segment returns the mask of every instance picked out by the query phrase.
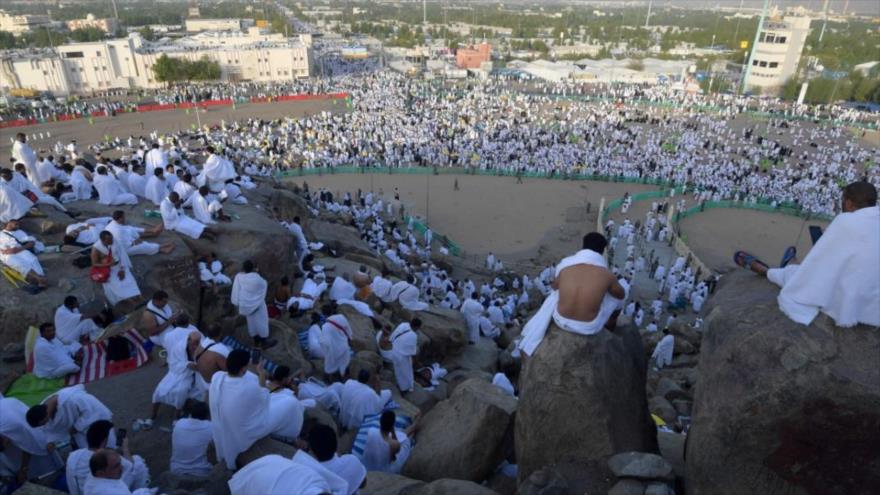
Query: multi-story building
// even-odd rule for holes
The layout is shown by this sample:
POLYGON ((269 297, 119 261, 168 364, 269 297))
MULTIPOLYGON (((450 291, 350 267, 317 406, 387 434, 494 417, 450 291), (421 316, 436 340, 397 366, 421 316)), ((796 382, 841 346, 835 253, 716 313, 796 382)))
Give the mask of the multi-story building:
POLYGON ((312 60, 310 36, 305 35, 295 39, 289 39, 280 34, 268 34, 256 28, 251 28, 248 33, 204 33, 172 42, 147 42, 137 33, 131 33, 128 37, 97 42, 67 44, 39 53, 11 52, 0 57, 0 89, 25 88, 51 92, 57 95, 96 93, 112 89, 145 88, 160 87, 162 83, 156 80, 152 67, 161 55, 195 61, 205 57, 220 64, 222 80, 233 81, 247 80, 268 82, 290 80, 309 76, 312 60))
POLYGON ((456 53, 456 64, 461 69, 476 69, 480 68, 482 63, 487 62, 491 60, 491 45, 487 43, 480 43, 479 45, 463 48, 459 48, 456 53))
POLYGON ((4 31, 9 32, 15 35, 20 35, 51 24, 48 15, 18 15, 10 14, 4 11, 0 10, 0 31, 4 31))
POLYGON ((772 91, 782 86, 788 79, 796 74, 806 39, 809 34, 811 19, 807 17, 798 17, 787 16, 767 19, 755 45, 752 58, 750 74, 746 83, 747 88, 754 90, 772 91))
POLYGON ((118 23, 116 19, 110 18, 97 19, 93 14, 88 14, 85 19, 78 19, 66 21, 66 25, 69 30, 83 29, 88 28, 97 28, 107 33, 112 34, 116 32, 118 28, 118 23))
POLYGON ((191 18, 185 20, 185 28, 187 32, 220 31, 239 31, 248 26, 245 23, 243 19, 231 19, 191 18))

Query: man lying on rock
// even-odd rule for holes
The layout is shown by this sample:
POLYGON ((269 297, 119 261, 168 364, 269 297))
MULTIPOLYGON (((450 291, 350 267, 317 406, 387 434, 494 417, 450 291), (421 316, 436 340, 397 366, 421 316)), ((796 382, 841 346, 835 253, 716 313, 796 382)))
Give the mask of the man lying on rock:
POLYGON ((519 348, 529 356, 534 354, 542 340, 552 319, 561 330, 584 335, 594 335, 604 328, 613 329, 616 324, 616 315, 619 311, 626 296, 625 283, 618 280, 608 269, 603 253, 607 244, 606 238, 601 233, 591 232, 583 237, 583 249, 573 255, 563 259, 556 267, 552 293, 545 299, 540 309, 524 327, 519 348))
POLYGON ((863 324, 874 326, 880 325, 880 209, 877 204, 877 190, 871 183, 860 181, 849 184, 843 191, 842 213, 837 215, 800 264, 793 264, 795 252, 793 246, 788 249, 779 268, 772 268, 748 253, 739 250, 735 255, 736 263, 764 277, 782 288, 778 297, 779 309, 797 323, 809 325, 820 311, 832 318, 838 326, 847 327, 863 324))

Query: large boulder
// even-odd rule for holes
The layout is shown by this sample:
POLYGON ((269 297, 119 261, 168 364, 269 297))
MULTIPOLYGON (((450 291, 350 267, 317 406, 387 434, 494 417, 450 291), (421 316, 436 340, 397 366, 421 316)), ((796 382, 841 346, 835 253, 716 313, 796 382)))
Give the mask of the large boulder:
POLYGON ((715 295, 706 320, 699 363, 699 376, 686 455, 687 493, 717 495, 747 493, 778 494, 875 494, 880 484, 880 352, 880 331, 863 325, 850 328, 837 328, 831 319, 821 314, 808 326, 794 323, 777 308, 778 288, 754 275, 744 273, 727 277, 715 295))
POLYGON ((451 371, 459 369, 468 370, 478 370, 493 374, 498 370, 498 358, 501 351, 492 339, 482 336, 476 344, 467 345, 462 352, 452 356, 441 363, 446 369, 451 371))
MULTIPOLYGON (((269 319, 270 338, 277 339, 277 344, 261 352, 265 358, 277 364, 288 366, 294 373, 302 369, 307 375, 313 371, 313 365, 305 356, 299 343, 297 335, 288 325, 278 319, 269 319)), ((242 316, 236 319, 241 325, 237 326, 233 335, 239 342, 249 347, 252 347, 252 339, 249 335, 242 316)))
POLYGON ((597 479, 608 476, 606 460, 616 453, 628 451, 656 452, 657 448, 656 428, 649 414, 645 392, 646 362, 641 339, 636 328, 632 326, 619 327, 613 332, 605 330, 589 337, 562 331, 552 323, 546 336, 534 355, 527 359, 520 377, 520 398, 516 421, 516 456, 519 468, 519 478, 522 482, 534 471, 553 464, 580 464, 583 472, 597 479))
POLYGON ((426 362, 439 361, 444 357, 459 353, 468 345, 466 323, 463 316, 459 311, 432 306, 415 314, 422 322, 422 327, 418 333, 428 338, 426 345, 420 345, 419 360, 426 362))
POLYGON ((308 225, 309 214, 308 205, 304 198, 289 189, 282 188, 272 189, 268 196, 269 207, 278 218, 287 221, 292 221, 294 217, 299 216, 302 225, 308 225))
MULTIPOLYGON (((362 351, 378 352, 376 337, 377 332, 374 328, 372 319, 358 312, 353 306, 347 305, 341 305, 337 307, 339 313, 345 316, 351 327, 352 331, 351 347, 355 352, 362 351)), ((378 315, 376 318, 383 323, 388 323, 378 315)))
POLYGON ((457 479, 441 479, 419 486, 412 486, 408 487, 401 492, 401 495, 499 495, 491 489, 473 482, 457 479))
POLYGON ((426 483, 408 478, 398 475, 382 472, 372 471, 367 473, 366 485, 357 492, 362 495, 400 495, 406 490, 414 489, 422 486, 426 483))
POLYGON ((634 452, 624 452, 626 453, 616 454, 609 459, 608 464, 615 476, 619 478, 632 478, 642 480, 662 480, 671 481, 675 478, 672 465, 659 455, 650 453, 634 452))
POLYGON ((361 239, 360 235, 356 229, 338 224, 317 220, 309 222, 308 229, 311 232, 307 239, 321 242, 341 255, 345 253, 354 253, 374 257, 375 253, 365 241, 361 239))
POLYGON ((442 401, 423 417, 417 443, 402 473, 408 477, 429 481, 450 477, 458 479, 480 482, 490 475, 504 457, 502 444, 509 429, 517 404, 516 399, 506 395, 490 383, 473 378, 460 385, 448 400, 442 401))

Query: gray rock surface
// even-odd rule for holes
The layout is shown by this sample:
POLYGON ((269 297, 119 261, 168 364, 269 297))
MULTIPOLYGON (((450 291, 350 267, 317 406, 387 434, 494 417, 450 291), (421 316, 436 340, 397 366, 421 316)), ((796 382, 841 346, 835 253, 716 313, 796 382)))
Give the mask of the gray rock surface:
POLYGON ((407 489, 422 487, 425 483, 421 481, 408 478, 398 475, 380 472, 368 472, 366 484, 358 493, 362 495, 400 495, 407 489))
POLYGON ((617 478, 631 478, 643 480, 674 480, 673 466, 660 456, 656 454, 639 452, 625 452, 611 457, 608 462, 609 467, 617 478))
POLYGON ((643 495, 645 491, 645 484, 637 480, 631 479, 621 479, 608 491, 608 495, 643 495))
POLYGON ((513 414, 517 406, 515 398, 505 395, 489 382, 471 379, 458 386, 450 398, 438 404, 422 418, 420 431, 417 436, 417 443, 404 467, 403 474, 412 478, 430 481, 449 477, 480 482, 488 477, 504 457, 502 444, 512 422, 513 414))
POLYGON ((492 339, 482 336, 476 344, 466 346, 463 351, 450 357, 442 362, 443 366, 450 371, 459 369, 468 370, 479 370, 494 375, 498 369, 498 360, 501 351, 492 339))
POLYGON ((401 493, 401 495, 497 495, 497 492, 473 482, 459 479, 441 479, 426 484, 407 487, 401 493))
POLYGON ((614 333, 604 330, 593 336, 583 336, 562 331, 552 324, 541 345, 533 356, 527 359, 520 377, 520 397, 516 421, 516 451, 520 481, 525 480, 534 471, 550 464, 569 463, 583 465, 586 472, 593 472, 595 479, 607 476, 606 459, 616 453, 630 451, 657 451, 656 428, 649 414, 645 391, 646 362, 641 339, 634 326, 618 327, 614 333))
POLYGON ((823 314, 806 327, 792 322, 777 308, 778 287, 752 274, 742 273, 725 277, 709 306, 700 354, 699 376, 687 449, 687 493, 691 495, 718 495, 748 493, 799 495, 804 494, 875 494, 880 483, 880 346, 880 331, 869 327, 838 328, 823 314))

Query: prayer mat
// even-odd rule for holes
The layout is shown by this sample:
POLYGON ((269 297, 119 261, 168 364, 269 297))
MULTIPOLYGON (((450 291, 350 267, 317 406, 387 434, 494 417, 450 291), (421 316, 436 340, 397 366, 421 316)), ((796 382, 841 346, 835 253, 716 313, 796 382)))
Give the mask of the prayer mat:
POLYGON ((3 396, 17 398, 29 407, 39 404, 47 397, 64 387, 64 378, 48 379, 39 378, 29 372, 16 379, 3 396))
MULTIPOLYGON (((365 415, 362 422, 358 430, 352 449, 352 453, 360 459, 363 459, 363 453, 367 438, 368 432, 372 429, 376 429, 380 428, 380 422, 381 414, 365 415)), ((397 413, 395 425, 396 429, 404 430, 412 424, 411 418, 398 414, 397 413)))
POLYGON ((107 360, 107 340, 101 340, 95 343, 91 343, 83 347, 83 359, 80 372, 68 376, 65 381, 66 386, 89 383, 106 377, 118 375, 138 368, 148 362, 149 357, 144 347, 145 340, 135 329, 130 329, 120 335, 128 341, 131 352, 131 357, 127 359, 112 361, 107 360))
MULTIPOLYGON (((83 359, 80 372, 69 375, 63 381, 64 386, 89 383, 106 377, 120 374, 140 367, 148 361, 148 352, 144 349, 145 339, 133 328, 118 334, 129 342, 132 353, 130 359, 107 361, 107 340, 103 339, 83 346, 83 359)), ((25 339, 26 367, 28 373, 33 372, 34 360, 34 348, 38 330, 34 327, 30 327, 25 339)))

